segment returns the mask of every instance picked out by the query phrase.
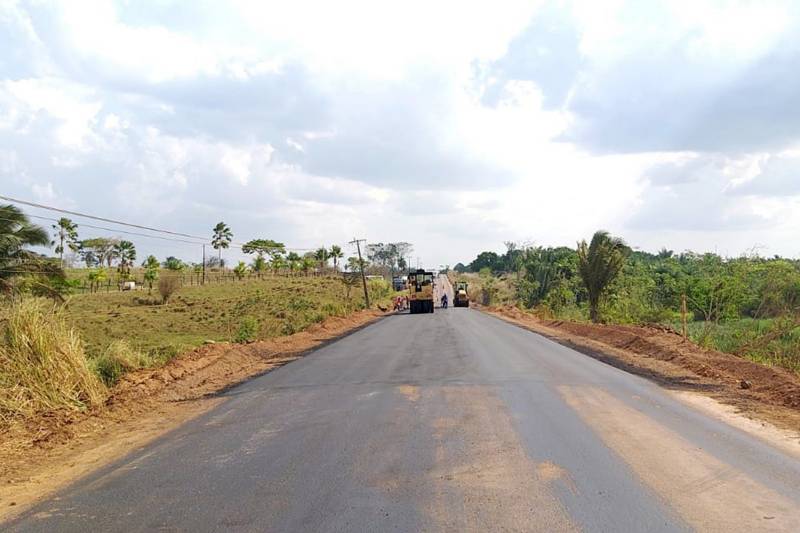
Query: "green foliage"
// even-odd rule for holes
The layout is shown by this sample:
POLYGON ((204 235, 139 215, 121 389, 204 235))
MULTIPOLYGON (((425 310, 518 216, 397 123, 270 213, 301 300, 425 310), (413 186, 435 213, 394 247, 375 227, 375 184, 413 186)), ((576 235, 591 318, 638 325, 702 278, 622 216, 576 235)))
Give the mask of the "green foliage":
POLYGON ((327 266, 327 262, 329 258, 329 251, 325 247, 321 247, 314 252, 314 257, 319 263, 321 268, 325 268, 327 266))
POLYGON ((334 269, 338 269, 338 263, 340 259, 344 257, 344 254, 340 246, 336 245, 332 245, 329 251, 328 255, 333 261, 334 265, 334 269))
POLYGON ((153 283, 158 280, 159 276, 159 269, 160 265, 156 257, 152 255, 149 255, 143 264, 145 270, 143 276, 144 280, 148 285, 150 293, 152 291, 153 283))
POLYGON ((578 272, 585 286, 588 298, 590 317, 593 322, 599 321, 599 304, 606 291, 607 287, 613 282, 622 270, 629 250, 621 239, 611 237, 606 231, 597 231, 593 237, 591 243, 587 245, 586 241, 581 241, 578 245, 577 251, 578 259, 578 272))
POLYGON ((0 291, 7 292, 12 290, 13 286, 12 279, 38 270, 42 262, 40 256, 26 249, 28 246, 47 245, 50 241, 47 233, 43 228, 31 223, 23 212, 13 205, 0 206, 0 291))
POLYGON ((235 277, 240 280, 244 278, 247 273, 247 266, 244 261, 240 261, 237 265, 233 270, 235 277))
POLYGON ((254 259, 250 267, 257 275, 260 278, 267 269, 267 260, 261 255, 257 255, 254 259))
POLYGON ((518 263, 521 275, 517 282, 517 290, 520 301, 527 307, 533 307, 543 304, 556 311, 565 307, 575 300, 577 277, 578 256, 575 251, 565 247, 555 248, 532 247, 523 250, 519 256, 518 263))
POLYGON ((219 258, 221 263, 221 251, 228 248, 233 237, 233 234, 231 230, 224 222, 221 221, 213 227, 212 247, 218 250, 220 254, 219 258))
POLYGON ((90 284, 90 290, 94 291, 98 290, 102 283, 107 280, 107 274, 105 269, 101 267, 90 270, 87 274, 87 279, 90 284))
MULTIPOLYGON (((411 244, 406 242, 372 243, 367 245, 365 250, 366 260, 373 265, 382 267, 392 272, 399 269, 402 270, 407 268, 406 259, 411 253, 413 248, 411 244)), ((359 268, 356 258, 355 269, 358 270, 359 268)))
POLYGON ((268 255, 273 258, 276 255, 281 255, 285 253, 285 244, 269 239, 255 239, 247 242, 242 248, 243 253, 250 254, 256 253, 258 257, 263 258, 264 255, 268 255))
POLYGON ((118 253, 115 247, 117 243, 117 239, 105 238, 92 238, 80 242, 79 249, 79 253, 88 267, 107 265, 110 269, 112 265, 113 260, 117 258, 118 253))
POLYGON ((114 246, 114 252, 119 261, 118 270, 121 280, 129 280, 131 267, 136 258, 136 250, 134 245, 131 241, 123 240, 122 241, 116 242, 114 246))
POLYGON ((170 256, 165 259, 163 266, 165 269, 177 272, 182 271, 188 267, 184 262, 174 256, 170 256))
POLYGON ((56 239, 50 244, 55 245, 54 253, 58 254, 63 268, 63 254, 65 250, 65 246, 74 252, 78 251, 80 247, 77 230, 78 226, 69 218, 61 217, 52 227, 56 232, 56 239))
POLYGON ((254 317, 245 316, 240 323, 239 328, 235 336, 234 341, 238 343, 244 343, 256 340, 259 329, 259 323, 254 317))
POLYGON ((393 291, 390 283, 383 279, 371 279, 367 281, 367 286, 371 302, 373 302, 389 298, 393 291))

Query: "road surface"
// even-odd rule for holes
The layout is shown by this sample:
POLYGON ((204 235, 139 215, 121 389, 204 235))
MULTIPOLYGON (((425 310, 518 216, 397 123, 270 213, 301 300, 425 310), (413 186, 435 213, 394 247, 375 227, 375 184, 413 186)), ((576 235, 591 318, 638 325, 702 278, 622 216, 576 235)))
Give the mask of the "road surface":
POLYGON ((130 456, 87 477, 3 527, 14 531, 530 531, 800 531, 800 460, 690 408, 655 385, 477 311, 453 308, 432 314, 391 316, 290 364, 227 392, 223 404, 130 456))

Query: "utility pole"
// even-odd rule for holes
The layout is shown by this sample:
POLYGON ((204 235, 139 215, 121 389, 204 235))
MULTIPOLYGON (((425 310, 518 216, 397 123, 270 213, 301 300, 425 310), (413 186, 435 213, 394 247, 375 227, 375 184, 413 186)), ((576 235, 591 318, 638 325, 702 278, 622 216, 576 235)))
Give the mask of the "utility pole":
POLYGON ((204 243, 202 246, 202 282, 201 284, 205 285, 206 271, 206 254, 205 252, 206 248, 204 243))
POLYGON ((348 244, 355 244, 357 247, 360 268, 365 300, 366 308, 368 309, 370 308, 370 304, 367 285, 364 270, 364 265, 361 253, 360 247, 360 243, 367 241, 364 239, 356 239, 354 236, 354 240, 348 244))

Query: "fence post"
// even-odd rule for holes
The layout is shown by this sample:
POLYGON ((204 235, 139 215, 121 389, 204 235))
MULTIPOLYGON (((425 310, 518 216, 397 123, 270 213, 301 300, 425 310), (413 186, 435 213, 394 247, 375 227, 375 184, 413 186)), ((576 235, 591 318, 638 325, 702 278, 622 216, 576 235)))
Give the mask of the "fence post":
POLYGON ((687 299, 686 294, 682 294, 681 303, 682 328, 682 335, 685 340, 687 337, 687 299))

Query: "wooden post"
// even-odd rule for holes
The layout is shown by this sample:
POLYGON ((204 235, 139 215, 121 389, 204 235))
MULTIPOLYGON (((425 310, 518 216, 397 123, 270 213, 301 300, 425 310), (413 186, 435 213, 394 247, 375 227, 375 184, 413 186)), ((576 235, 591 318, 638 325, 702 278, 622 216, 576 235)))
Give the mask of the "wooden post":
POLYGON ((202 280, 201 285, 204 285, 206 280, 206 259, 205 248, 205 244, 203 244, 202 247, 202 280))
POLYGON ((681 303, 682 330, 682 335, 685 340, 687 337, 687 299, 686 294, 682 294, 681 303))

